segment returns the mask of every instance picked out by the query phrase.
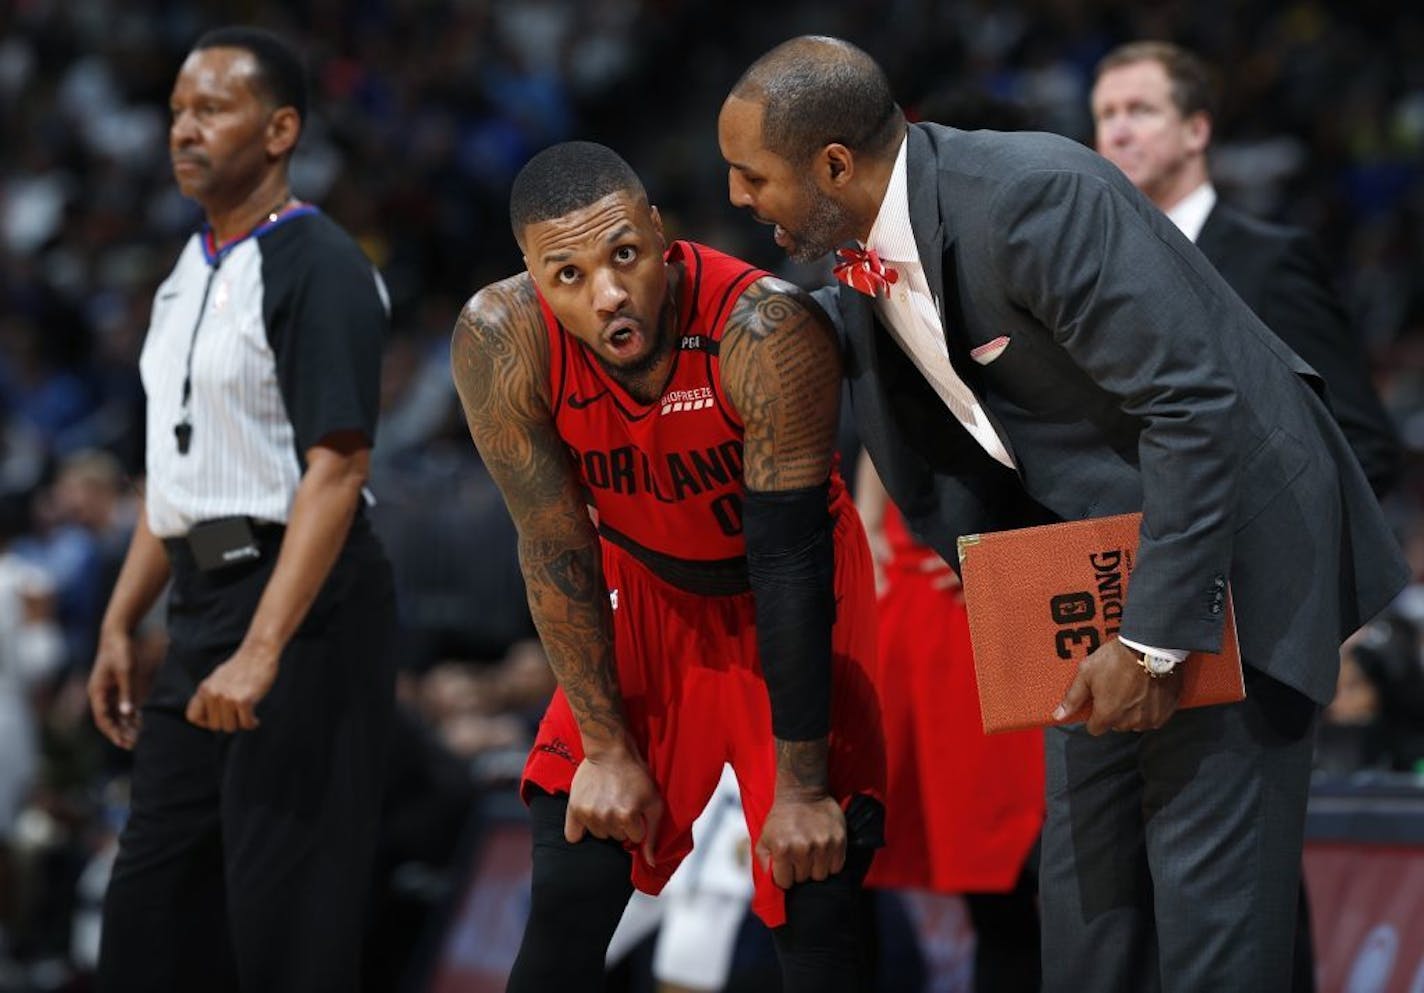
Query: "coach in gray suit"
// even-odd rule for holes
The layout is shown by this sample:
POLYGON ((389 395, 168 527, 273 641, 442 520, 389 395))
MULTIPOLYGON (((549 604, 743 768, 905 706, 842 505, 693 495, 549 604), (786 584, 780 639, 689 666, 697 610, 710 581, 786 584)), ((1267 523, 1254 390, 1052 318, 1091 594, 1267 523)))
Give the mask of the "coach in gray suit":
POLYGON ((1091 719, 1047 734, 1048 802, 1041 875, 1046 990, 1288 990, 1313 723, 1319 706, 1333 695, 1340 641, 1386 604, 1406 580, 1404 563, 1358 464, 1319 396, 1315 374, 1253 315, 1188 240, 1109 163, 1073 142, 1049 135, 964 132, 935 125, 907 125, 878 66, 860 50, 835 39, 799 37, 760 58, 733 88, 717 124, 733 202, 776 226, 775 241, 794 258, 813 259, 852 239, 874 252, 853 258, 854 283, 819 295, 843 332, 851 391, 862 439, 914 532, 952 562, 960 534, 1142 510, 1145 519, 1120 635, 1084 659, 1059 715, 1091 702, 1091 719), (1227 582, 1234 600, 1249 695, 1242 704, 1175 711, 1184 653, 1220 648, 1227 582))

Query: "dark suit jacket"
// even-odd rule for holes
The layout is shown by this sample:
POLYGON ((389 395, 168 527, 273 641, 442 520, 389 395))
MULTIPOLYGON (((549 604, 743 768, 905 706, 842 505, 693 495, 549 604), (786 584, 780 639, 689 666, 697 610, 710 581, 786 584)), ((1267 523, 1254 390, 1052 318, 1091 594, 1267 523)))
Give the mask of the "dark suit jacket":
POLYGON ((1195 244, 1261 320, 1324 378, 1328 402, 1377 495, 1383 495, 1398 479, 1401 455, 1397 436, 1371 382, 1366 357, 1331 284, 1327 266, 1310 236, 1302 230, 1269 224, 1250 217, 1218 202, 1207 218, 1195 244))
POLYGON ((1074 142, 1053 135, 967 132, 919 123, 909 128, 907 159, 910 215, 927 280, 943 313, 951 362, 979 396, 1017 465, 1015 472, 993 462, 948 411, 875 318, 871 299, 845 285, 817 295, 842 330, 853 406, 863 442, 912 529, 953 563, 960 534, 1143 510, 1140 546, 1121 631, 1141 643, 1191 650, 1217 650, 1222 632, 1221 590, 1229 578, 1245 660, 1323 703, 1334 693, 1338 642, 1390 601, 1407 579, 1403 558, 1350 448, 1312 385, 1314 373, 1253 315, 1195 247, 1108 162, 1074 142), (989 365, 975 363, 968 350, 1004 336, 1009 344, 989 365))

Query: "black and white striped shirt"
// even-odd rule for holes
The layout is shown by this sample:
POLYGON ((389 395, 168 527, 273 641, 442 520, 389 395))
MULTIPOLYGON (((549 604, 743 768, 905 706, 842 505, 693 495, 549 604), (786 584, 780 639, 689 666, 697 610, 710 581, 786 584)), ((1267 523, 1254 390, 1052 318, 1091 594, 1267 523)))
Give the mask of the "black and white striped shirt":
POLYGON ((158 289, 140 365, 147 401, 146 506, 150 527, 159 538, 185 535, 200 520, 240 515, 284 524, 305 465, 304 452, 334 431, 359 430, 373 441, 378 411, 381 351, 388 320, 388 300, 379 276, 349 235, 314 207, 299 204, 218 249, 206 228, 188 240, 171 274, 158 289), (174 427, 185 420, 192 428, 187 452, 180 452, 174 427), (184 405, 184 381, 190 379, 189 401, 184 405))

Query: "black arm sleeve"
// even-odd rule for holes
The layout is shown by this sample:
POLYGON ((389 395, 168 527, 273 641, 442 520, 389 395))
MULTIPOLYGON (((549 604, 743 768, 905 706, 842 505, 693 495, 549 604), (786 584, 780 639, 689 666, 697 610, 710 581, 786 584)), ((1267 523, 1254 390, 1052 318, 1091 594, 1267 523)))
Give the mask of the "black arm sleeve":
POLYGON ((755 604, 758 650, 770 698, 773 735, 783 741, 807 741, 825 737, 829 732, 831 688, 831 632, 835 614, 833 525, 828 508, 828 484, 787 491, 746 491, 744 521, 749 578, 755 604))

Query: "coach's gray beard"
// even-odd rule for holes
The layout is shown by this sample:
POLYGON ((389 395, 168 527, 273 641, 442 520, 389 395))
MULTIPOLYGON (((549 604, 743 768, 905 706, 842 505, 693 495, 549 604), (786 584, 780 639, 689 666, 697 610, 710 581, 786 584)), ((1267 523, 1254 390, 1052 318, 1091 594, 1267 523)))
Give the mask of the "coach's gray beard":
POLYGON ((792 260, 801 263, 812 263, 829 253, 838 245, 850 237, 844 233, 849 227, 847 212, 833 199, 822 192, 809 178, 803 180, 808 212, 799 230, 792 232, 795 247, 788 254, 792 260))

